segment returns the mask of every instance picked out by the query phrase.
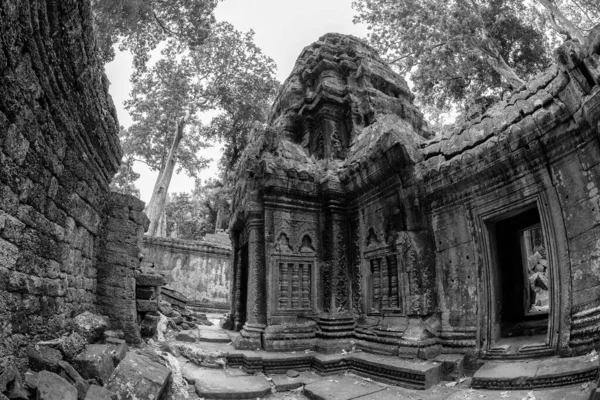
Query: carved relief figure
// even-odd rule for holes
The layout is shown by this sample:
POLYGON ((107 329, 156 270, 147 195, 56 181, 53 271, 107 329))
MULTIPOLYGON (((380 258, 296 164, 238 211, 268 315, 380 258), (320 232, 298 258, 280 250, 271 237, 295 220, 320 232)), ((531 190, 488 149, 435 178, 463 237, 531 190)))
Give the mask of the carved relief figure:
POLYGON ((343 146, 340 140, 340 139, 338 131, 334 131, 331 138, 332 158, 334 159, 338 159, 342 160, 345 156, 343 146))

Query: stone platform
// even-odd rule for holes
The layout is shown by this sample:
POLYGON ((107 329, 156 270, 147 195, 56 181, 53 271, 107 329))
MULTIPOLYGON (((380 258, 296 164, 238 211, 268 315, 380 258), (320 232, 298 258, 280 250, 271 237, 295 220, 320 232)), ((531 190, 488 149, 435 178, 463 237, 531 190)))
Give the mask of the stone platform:
POLYGON ((473 376, 472 387, 476 388, 502 390, 527 389, 564 386, 594 380, 598 374, 599 362, 598 354, 592 353, 588 355, 569 358, 551 358, 526 361, 515 361, 507 362, 493 361, 485 363, 473 376))
POLYGON ((427 389, 441 380, 442 364, 432 361, 410 360, 365 353, 330 354, 308 353, 274 353, 232 350, 227 355, 228 365, 232 367, 240 367, 248 373, 262 372, 267 373, 283 373, 287 370, 307 371, 311 370, 322 376, 351 372, 377 381, 414 389, 427 389))

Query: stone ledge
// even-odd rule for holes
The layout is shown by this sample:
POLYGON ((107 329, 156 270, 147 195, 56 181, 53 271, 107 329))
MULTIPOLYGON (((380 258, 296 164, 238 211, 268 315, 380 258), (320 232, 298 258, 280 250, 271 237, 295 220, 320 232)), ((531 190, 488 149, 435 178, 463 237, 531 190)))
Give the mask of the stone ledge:
POLYGON ((275 354, 271 353, 263 354, 252 351, 233 351, 227 355, 228 365, 232 367, 242 367, 245 372, 250 373, 260 372, 271 373, 290 369, 301 370, 311 370, 320 375, 329 375, 344 372, 352 372, 385 383, 415 389, 426 389, 439 382, 441 378, 441 364, 436 362, 410 360, 364 353, 334 354, 327 355, 315 353, 293 354, 275 354))
POLYGON ((584 356, 568 358, 553 358, 519 362, 488 362, 475 373, 471 387, 478 389, 508 390, 521 389, 530 389, 562 386, 585 382, 592 380, 597 376, 599 364, 598 356, 590 354, 584 356))

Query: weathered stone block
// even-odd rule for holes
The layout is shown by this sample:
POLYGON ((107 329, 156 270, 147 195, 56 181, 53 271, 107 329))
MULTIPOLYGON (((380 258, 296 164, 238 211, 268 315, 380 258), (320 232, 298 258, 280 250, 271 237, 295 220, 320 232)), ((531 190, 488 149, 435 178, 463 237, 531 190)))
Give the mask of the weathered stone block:
POLYGON ((73 363, 82 376, 86 379, 97 379, 101 383, 106 383, 111 375, 115 368, 111 351, 111 346, 102 344, 93 344, 87 346, 84 351, 77 356, 73 361, 73 363))
POLYGON ((25 389, 22 377, 18 369, 13 364, 9 364, 7 359, 0 361, 0 393, 6 393, 9 399, 26 399, 29 398, 25 389))
POLYGON ((146 399, 160 399, 167 385, 171 373, 169 369, 143 355, 132 352, 130 352, 115 370, 105 388, 121 396, 123 400, 146 399))
POLYGON ((95 385, 91 385, 84 400, 118 400, 118 395, 108 390, 103 387, 95 385))
POLYGON ((156 333, 157 325, 159 320, 159 316, 149 313, 147 313, 144 317, 140 326, 140 332, 143 337, 153 337, 156 333))
POLYGON ((59 363, 63 358, 63 357, 60 351, 49 346, 41 345, 31 345, 27 347, 27 352, 29 359, 29 367, 34 371, 39 371, 46 370, 54 372, 58 372, 59 368, 59 363))
POLYGON ((166 280, 162 275, 150 273, 143 273, 136 276, 136 286, 162 286, 166 285, 166 280))
POLYGON ((38 375, 37 389, 38 388, 37 400, 77 400, 77 389, 71 385, 63 378, 54 373, 47 371, 41 371, 38 375))
POLYGON ((137 300, 136 303, 138 312, 156 312, 158 309, 158 304, 156 300, 137 300))
POLYGON ((154 299, 156 295, 156 291, 155 287, 137 286, 136 287, 136 297, 137 299, 148 300, 154 299))
POLYGON ((108 338, 106 341, 106 345, 110 347, 110 351, 115 367, 124 359, 129 349, 127 344, 124 340, 115 338, 108 338))
POLYGON ((79 400, 83 400, 85 397, 90 385, 81 376, 68 362, 64 361, 60 361, 59 364, 61 370, 59 374, 62 377, 75 387, 77 391, 77 395, 79 400))
POLYGON ((75 317, 74 322, 74 330, 90 343, 92 343, 101 337, 103 332, 108 328, 108 323, 105 317, 103 317, 93 314, 87 311, 75 317))

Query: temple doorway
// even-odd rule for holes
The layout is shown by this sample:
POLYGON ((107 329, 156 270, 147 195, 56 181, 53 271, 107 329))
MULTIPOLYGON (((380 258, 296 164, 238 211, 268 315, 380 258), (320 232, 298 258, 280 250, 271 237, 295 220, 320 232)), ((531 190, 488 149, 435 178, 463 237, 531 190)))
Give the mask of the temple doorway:
POLYGON ((551 277, 544 234, 537 206, 511 215, 507 215, 493 223, 492 242, 495 268, 492 289, 495 314, 492 318, 493 323, 492 348, 500 348, 507 353, 517 353, 528 347, 548 345, 548 332, 549 320, 553 311, 551 307, 551 277))

